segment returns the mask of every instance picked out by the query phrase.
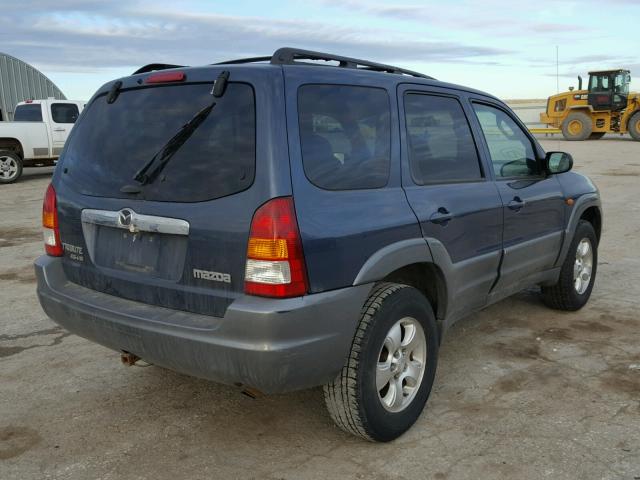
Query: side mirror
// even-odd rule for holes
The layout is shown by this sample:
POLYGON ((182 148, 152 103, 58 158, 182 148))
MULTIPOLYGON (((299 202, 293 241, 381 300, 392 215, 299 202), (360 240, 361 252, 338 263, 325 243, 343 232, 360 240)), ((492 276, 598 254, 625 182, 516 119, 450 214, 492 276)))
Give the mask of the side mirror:
POLYGON ((545 170, 550 174, 558 174, 567 172, 572 169, 573 165, 573 160, 572 156, 568 153, 564 152, 547 152, 545 159, 545 170))

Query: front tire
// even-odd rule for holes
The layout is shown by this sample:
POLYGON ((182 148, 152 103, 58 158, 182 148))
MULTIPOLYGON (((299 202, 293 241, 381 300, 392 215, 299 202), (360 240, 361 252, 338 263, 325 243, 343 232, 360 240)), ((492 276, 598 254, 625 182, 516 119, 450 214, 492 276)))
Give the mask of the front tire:
POLYGON ((545 304, 551 308, 568 311, 576 311, 583 307, 589 299, 591 294, 596 275, 598 255, 597 248, 598 242, 596 234, 592 224, 584 220, 580 220, 578 224, 570 246, 562 266, 559 279, 555 286, 542 287, 542 297, 545 304))
POLYGON ((22 160, 18 155, 11 151, 6 150, 4 151, 0 151, 0 184, 7 184, 12 183, 18 180, 22 174, 23 166, 22 160))
POLYGON ((375 287, 363 308, 360 321, 346 364, 336 379, 324 387, 324 396, 329 413, 336 424, 345 431, 371 441, 387 442, 397 438, 413 425, 423 410, 431 390, 436 371, 439 341, 438 329, 433 311, 426 297, 416 289, 405 285, 393 283, 382 283, 375 287))
POLYGON ((633 114, 628 123, 628 130, 632 138, 637 141, 640 141, 640 111, 633 114))
POLYGON ((590 117, 586 114, 582 112, 574 112, 569 115, 562 124, 562 133, 565 139, 571 141, 580 141, 588 139, 592 132, 592 122, 590 117))

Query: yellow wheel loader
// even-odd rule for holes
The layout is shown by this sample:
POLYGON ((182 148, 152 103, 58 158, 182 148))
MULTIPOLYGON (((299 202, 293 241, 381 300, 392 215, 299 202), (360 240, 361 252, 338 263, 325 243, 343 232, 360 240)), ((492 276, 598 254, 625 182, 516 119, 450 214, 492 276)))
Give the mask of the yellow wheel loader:
POLYGON ((607 133, 629 133, 633 139, 640 141, 640 93, 629 93, 629 84, 631 79, 629 70, 619 69, 613 70, 589 72, 588 90, 582 90, 582 78, 578 77, 578 90, 573 90, 548 97, 546 112, 539 115, 541 122, 546 124, 550 127, 561 129, 563 135, 566 140, 574 140, 599 139, 607 133))

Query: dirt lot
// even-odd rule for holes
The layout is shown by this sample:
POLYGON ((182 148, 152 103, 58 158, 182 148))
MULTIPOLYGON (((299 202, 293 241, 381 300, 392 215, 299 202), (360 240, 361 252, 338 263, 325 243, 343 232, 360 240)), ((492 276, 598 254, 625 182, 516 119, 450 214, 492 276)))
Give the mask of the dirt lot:
POLYGON ((18 185, 0 186, 0 479, 88 479, 305 478, 562 479, 640 479, 640 169, 640 143, 615 137, 580 143, 543 140, 547 150, 567 150, 576 157, 576 170, 589 174, 600 187, 604 201, 605 223, 598 276, 590 304, 578 313, 559 313, 544 308, 534 291, 525 292, 459 322, 444 340, 434 391, 420 420, 404 437, 388 445, 374 445, 351 437, 336 429, 325 412, 320 389, 286 395, 251 399, 230 388, 155 368, 127 368, 120 366, 118 354, 63 331, 45 317, 36 299, 32 261, 42 250, 39 220, 41 201, 50 170, 31 171, 18 185))

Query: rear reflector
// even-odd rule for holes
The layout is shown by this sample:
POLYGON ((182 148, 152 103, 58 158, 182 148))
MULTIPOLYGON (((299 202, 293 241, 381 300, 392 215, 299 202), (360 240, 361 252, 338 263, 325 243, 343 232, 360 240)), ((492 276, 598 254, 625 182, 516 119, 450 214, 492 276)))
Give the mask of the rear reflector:
POLYGON ((43 205, 42 216, 43 235, 44 239, 46 253, 51 256, 63 256, 63 249, 60 239, 58 219, 56 193, 52 185, 50 183, 45 194, 43 205))
POLYGON ((245 292, 249 294, 269 297, 284 298, 305 295, 308 290, 307 276, 299 231, 292 198, 287 196, 273 199, 261 206, 254 215, 252 222, 247 252, 247 260, 245 274, 245 292))
POLYGON ((165 72, 161 73, 156 73, 149 76, 145 79, 145 83, 157 83, 180 82, 186 80, 186 76, 184 72, 165 72))

